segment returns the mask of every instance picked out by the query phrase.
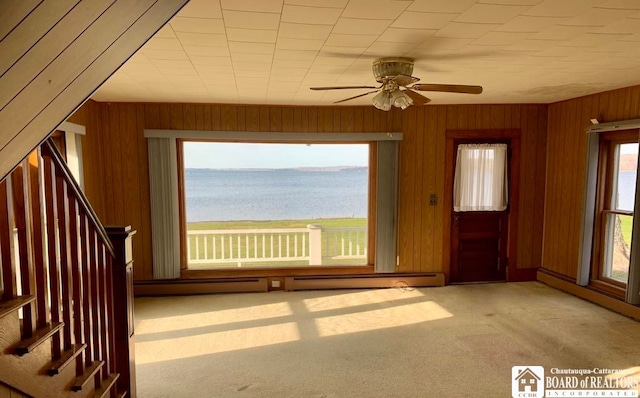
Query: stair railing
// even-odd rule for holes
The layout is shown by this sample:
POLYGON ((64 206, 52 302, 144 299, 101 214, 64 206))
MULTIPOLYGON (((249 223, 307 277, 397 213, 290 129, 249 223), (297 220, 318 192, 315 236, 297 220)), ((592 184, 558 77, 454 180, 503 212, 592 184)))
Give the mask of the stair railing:
MULTIPOLYGON (((96 396, 135 395, 135 371, 131 353, 133 338, 132 302, 130 246, 131 228, 110 228, 114 242, 102 225, 53 143, 47 140, 23 161, 0 185, 0 317, 11 314, 20 321, 19 341, 0 348, 0 381, 29 395, 39 396, 44 391, 95 391, 96 396), (36 359, 20 363, 22 357, 33 354, 38 357, 49 355, 44 367, 31 370, 27 364, 38 363, 36 359), (69 382, 58 376, 63 373, 73 379, 69 382)), ((0 328, 11 328, 1 319, 0 328)))

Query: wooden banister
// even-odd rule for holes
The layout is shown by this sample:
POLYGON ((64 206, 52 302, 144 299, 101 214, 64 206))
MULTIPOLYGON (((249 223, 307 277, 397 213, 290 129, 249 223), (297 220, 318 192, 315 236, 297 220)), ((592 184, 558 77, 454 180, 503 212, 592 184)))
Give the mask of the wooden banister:
POLYGON ((6 338, 0 340, 0 381, 32 396, 46 396, 51 391, 70 391, 71 386, 103 396, 127 395, 135 398, 135 366, 133 352, 133 304, 131 236, 135 233, 128 227, 105 229, 52 142, 46 141, 0 183, 0 311, 0 335, 19 335, 18 340, 8 343, 6 338), (23 364, 17 362, 21 356, 44 354, 50 355, 49 364, 44 368, 52 383, 42 383, 42 364, 31 370, 33 379, 29 379, 28 364, 43 363, 32 359, 23 364), (59 380, 71 376, 72 380, 59 380))

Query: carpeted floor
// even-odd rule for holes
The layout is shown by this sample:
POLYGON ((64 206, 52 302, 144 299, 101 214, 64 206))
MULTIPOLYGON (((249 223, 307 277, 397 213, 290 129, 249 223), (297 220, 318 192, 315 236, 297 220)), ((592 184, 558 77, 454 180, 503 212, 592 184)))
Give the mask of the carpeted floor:
POLYGON ((535 365, 551 368, 590 369, 594 367, 638 371, 640 364, 640 323, 536 282, 450 286, 439 288, 281 292, 150 298, 136 298, 136 361, 138 397, 159 397, 511 397, 512 366, 535 365))

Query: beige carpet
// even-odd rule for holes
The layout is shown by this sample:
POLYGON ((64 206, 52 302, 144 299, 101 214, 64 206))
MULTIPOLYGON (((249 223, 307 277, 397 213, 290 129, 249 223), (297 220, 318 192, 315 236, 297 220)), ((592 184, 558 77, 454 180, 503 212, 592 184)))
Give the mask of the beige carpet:
POLYGON ((282 292, 136 299, 136 352, 138 397, 511 397, 511 366, 538 365, 546 368, 602 368, 625 369, 640 366, 640 323, 536 282, 525 283, 449 286, 440 288, 282 292))

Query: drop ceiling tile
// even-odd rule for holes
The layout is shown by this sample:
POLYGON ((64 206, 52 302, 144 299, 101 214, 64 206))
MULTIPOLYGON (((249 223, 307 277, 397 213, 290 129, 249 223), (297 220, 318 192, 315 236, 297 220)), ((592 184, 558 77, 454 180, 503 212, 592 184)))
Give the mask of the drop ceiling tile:
POLYGON ((349 58, 338 57, 332 56, 324 56, 321 54, 314 60, 314 64, 325 65, 344 65, 349 66, 353 64, 353 59, 349 58))
POLYGON ((530 33, 498 32, 489 32, 471 43, 475 45, 490 46, 502 46, 511 45, 519 42, 525 39, 531 35, 530 33))
POLYGON ((514 18, 496 29, 496 31, 509 32, 539 32, 562 23, 567 20, 567 18, 561 17, 547 17, 525 16, 521 15, 514 18))
POLYGON ((285 0, 285 4, 291 5, 308 6, 322 7, 335 8, 344 8, 350 0, 285 0))
POLYGON ((140 51, 136 53, 125 63, 128 64, 149 64, 149 59, 141 52, 143 51, 140 51))
POLYGON ((414 12, 409 12, 405 12, 392 23, 391 27, 397 28, 420 29, 439 29, 445 26, 449 22, 459 15, 458 14, 448 13, 436 13, 414 12))
POLYGON ((476 0, 459 0, 455 1, 447 0, 415 0, 407 9, 407 11, 442 13, 461 13, 465 11, 474 4, 476 3, 476 0))
POLYGON ((291 67, 285 64, 281 65, 278 65, 274 62, 273 68, 271 72, 271 79, 281 79, 285 78, 290 77, 297 79, 302 79, 308 73, 308 68, 301 68, 291 67))
POLYGON ((172 67, 168 66, 166 67, 159 67, 159 68, 163 75, 168 76, 178 76, 176 75, 188 76, 192 75, 193 76, 197 75, 197 72, 192 68, 188 68, 172 67))
POLYGON ((191 56, 190 58, 193 65, 197 66, 220 65, 220 66, 225 65, 231 65, 231 58, 228 56, 191 56))
POLYGON ((280 15, 278 14, 251 12, 224 10, 223 13, 225 26, 235 28, 257 29, 272 30, 277 30, 280 20, 280 15))
POLYGON ((640 23, 637 19, 625 18, 625 19, 618 21, 614 24, 609 25, 601 28, 592 30, 593 33, 616 34, 635 34, 640 33, 640 23))
POLYGON ((245 53, 246 54, 264 54, 273 55, 275 47, 275 44, 263 43, 241 42, 237 42, 229 41, 229 48, 232 55, 235 54, 245 53))
POLYGON ((241 54, 232 54, 232 59, 233 63, 253 63, 266 64, 270 65, 272 61, 273 56, 270 54, 245 54, 239 53, 241 54))
POLYGON ((500 5, 480 4, 476 4, 457 17, 454 21, 458 22, 479 23, 503 23, 507 22, 530 8, 529 6, 510 6, 500 5))
POLYGON ((598 6, 602 8, 613 9, 618 8, 616 9, 635 10, 640 10, 640 3, 636 0, 608 0, 598 6))
POLYGON ((259 30, 251 29, 231 28, 227 28, 226 31, 228 40, 238 42, 270 43, 276 43, 277 31, 271 30, 259 30))
POLYGON ((310 40, 298 39, 280 38, 277 40, 276 47, 277 49, 292 50, 319 50, 324 45, 324 40, 310 40))
POLYGON ((544 40, 536 40, 529 38, 510 46, 505 47, 505 50, 519 52, 524 52, 535 53, 546 50, 548 48, 554 46, 559 43, 561 43, 564 41, 544 40))
POLYGON ((434 36, 429 38, 419 45, 417 48, 424 49, 435 52, 442 51, 446 51, 459 50, 463 48, 473 41, 473 38, 460 38, 438 37, 434 36))
POLYGON ((555 26, 551 28, 539 33, 535 34, 531 36, 532 39, 545 40, 569 40, 581 35, 588 33, 594 29, 592 27, 574 26, 555 26))
POLYGON ((161 28, 153 37, 156 38, 174 38, 176 37, 174 32, 170 24, 167 24, 161 28))
POLYGON ((561 46, 574 47, 598 47, 607 46, 621 37, 619 35, 603 34, 596 34, 588 33, 562 43, 561 46))
POLYGON ((365 35, 370 34, 379 35, 384 32, 387 27, 391 24, 392 20, 390 19, 386 20, 382 19, 365 19, 347 18, 341 17, 333 28, 332 33, 347 34, 360 34, 365 35))
POLYGON ((195 66, 197 72, 202 79, 229 79, 229 76, 233 76, 234 71, 231 65, 201 65, 195 66))
POLYGON ((280 13, 283 5, 283 0, 220 0, 222 10, 250 11, 256 12, 273 13, 280 13))
POLYGON ((296 24, 281 22, 277 37, 287 38, 312 39, 324 40, 328 37, 332 30, 332 26, 328 25, 314 25, 296 24))
POLYGON ((380 0, 350 0, 341 17, 348 18, 376 19, 389 20, 395 19, 413 2, 409 1, 396 1, 380 0))
POLYGON ((317 55, 319 51, 294 50, 278 49, 276 48, 274 55, 274 59, 281 60, 300 60, 313 61, 317 55))
POLYGON ((176 68, 193 69, 193 66, 190 60, 177 60, 159 59, 151 60, 152 64, 161 70, 164 68, 176 68))
POLYGON ((407 52, 412 50, 416 48, 416 43, 401 43, 379 42, 374 42, 365 52, 365 54, 371 54, 380 57, 392 56, 397 55, 404 56, 407 52))
POLYGON ((532 6, 536 5, 542 2, 544 0, 479 0, 478 3, 492 4, 497 5, 513 5, 532 6))
POLYGON ((338 34, 334 34, 332 33, 326 41, 324 45, 328 46, 351 47, 367 47, 371 45, 378 37, 377 35, 360 35, 338 34))
POLYGON ((149 39, 142 48, 142 50, 181 50, 182 48, 181 44, 179 40, 175 38, 154 38, 149 39))
POLYGON ((219 1, 201 0, 190 0, 180 11, 177 15, 183 17, 210 18, 222 18, 222 13, 220 7, 219 1))
POLYGON ((326 56, 338 57, 347 58, 351 59, 355 61, 358 57, 366 51, 368 47, 349 47, 327 46, 323 46, 319 54, 319 55, 326 56))
POLYGON ((222 34, 189 33, 183 32, 177 32, 178 39, 183 46, 189 46, 218 47, 227 47, 227 40, 226 35, 222 34))
POLYGON ((560 1, 554 0, 544 0, 544 1, 528 10, 523 14, 531 16, 558 17, 572 17, 580 15, 587 9, 594 6, 598 6, 603 0, 564 0, 560 1))
POLYGON ((576 26, 584 26, 603 27, 609 24, 612 24, 625 19, 629 13, 629 10, 611 9, 593 8, 583 13, 578 16, 568 19, 562 23, 563 25, 576 26))
POLYGON ((342 13, 342 9, 334 8, 310 7, 303 6, 285 5, 281 17, 282 22, 286 22, 304 24, 329 25, 334 25, 342 13))
POLYGON ((188 60, 187 54, 182 50, 149 50, 146 49, 140 54, 144 54, 145 57, 150 60, 153 59, 180 60, 188 60))
POLYGON ((413 29, 409 29, 389 28, 383 32, 377 40, 381 42, 406 43, 421 43, 434 34, 438 30, 413 29))
POLYGON ((274 59, 273 64, 274 68, 284 67, 293 68, 309 68, 313 64, 313 60, 296 60, 278 59, 274 59))
POLYGON ((222 19, 202 18, 196 18, 174 17, 170 22, 171 29, 176 32, 206 33, 212 33, 225 34, 225 29, 224 24, 222 19))
POLYGON ((184 46, 185 50, 187 54, 191 57, 196 56, 210 56, 214 57, 223 56, 228 56, 230 55, 228 47, 216 47, 194 46, 184 46))
POLYGON ((477 38, 493 30, 499 26, 498 24, 485 24, 469 23, 451 22, 437 32, 435 36, 454 38, 477 38))
POLYGON ((248 78, 253 78, 268 79, 268 78, 270 74, 270 70, 268 69, 265 69, 261 70, 235 70, 235 74, 237 78, 241 79, 248 78))

